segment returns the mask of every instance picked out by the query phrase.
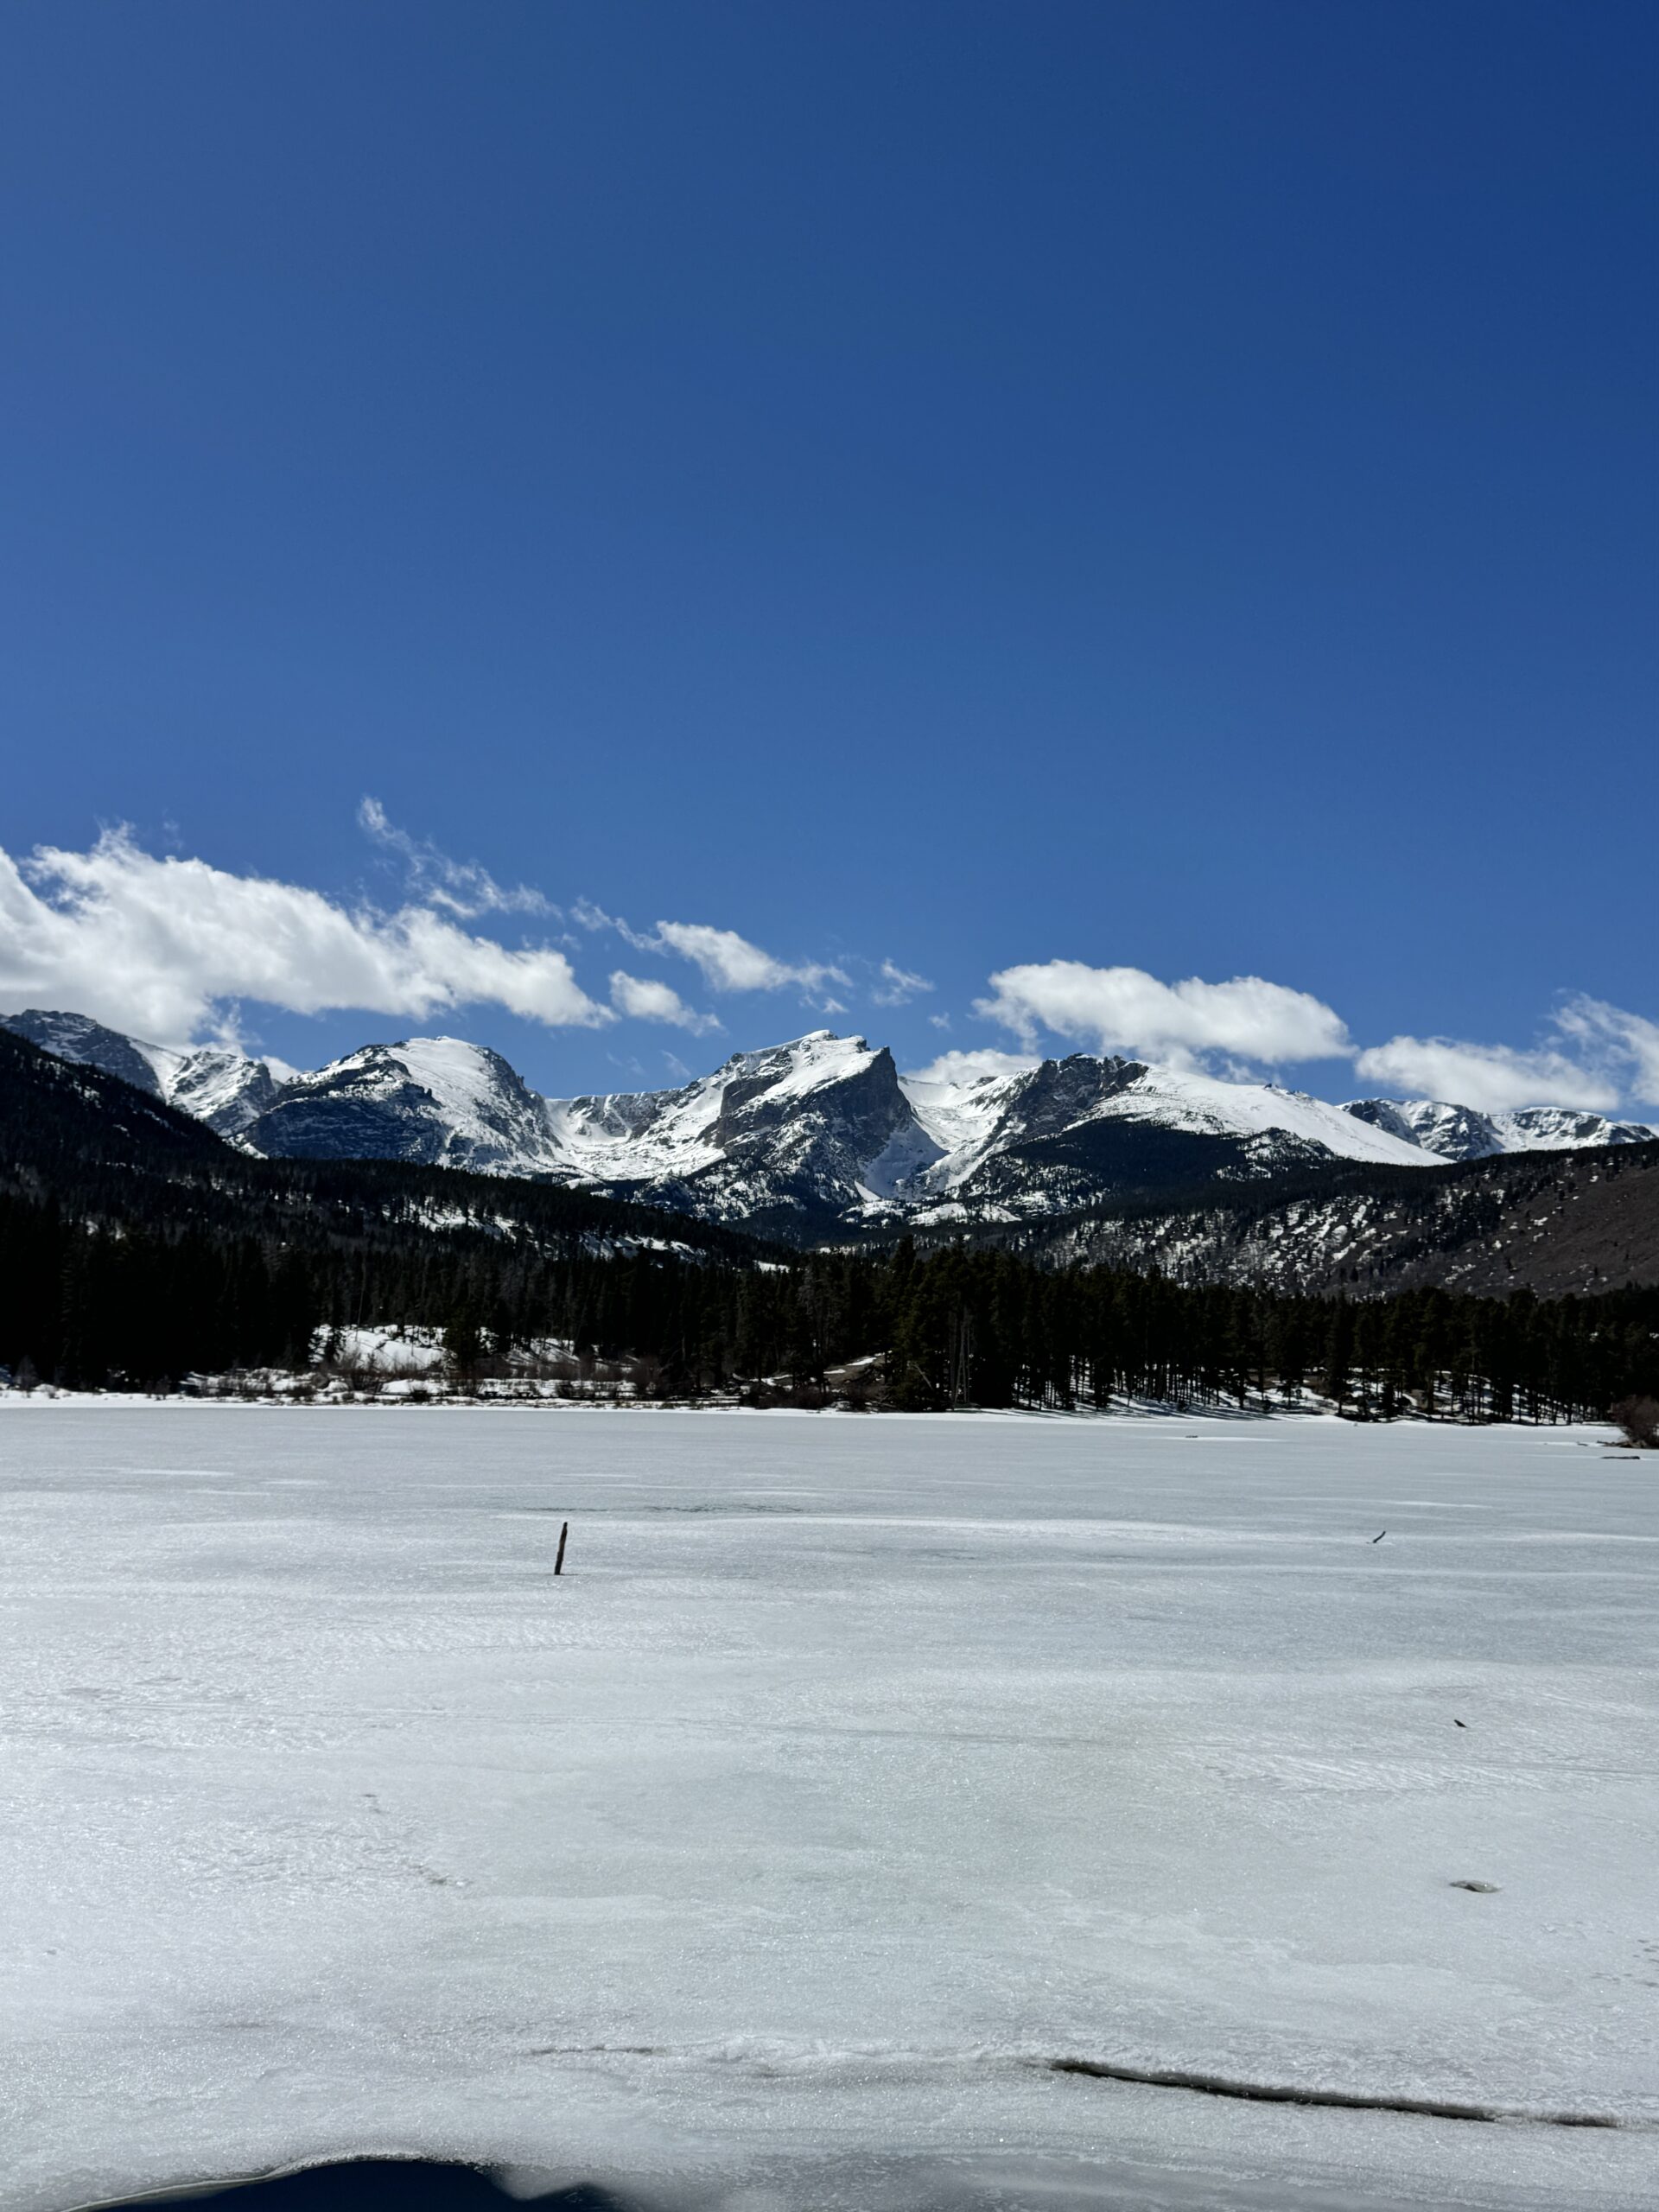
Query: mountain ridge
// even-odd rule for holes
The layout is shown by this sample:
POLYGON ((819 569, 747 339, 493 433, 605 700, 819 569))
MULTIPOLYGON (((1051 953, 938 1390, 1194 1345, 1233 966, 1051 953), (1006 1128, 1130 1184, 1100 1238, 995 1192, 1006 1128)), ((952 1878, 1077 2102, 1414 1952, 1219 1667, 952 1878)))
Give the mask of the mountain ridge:
POLYGON ((1340 1106, 1273 1084, 1233 1082, 1120 1056, 1077 1054, 963 1079, 899 1071, 889 1049, 825 1030, 729 1058, 717 1069, 670 1089, 550 1099, 534 1091, 500 1054, 462 1039, 428 1037, 366 1046, 305 1074, 225 1048, 155 1046, 70 1012, 29 1009, 0 1023, 62 1058, 92 1064, 194 1116, 243 1151, 275 1158, 396 1160, 561 1184, 790 1237, 1051 1219, 1122 1197, 1255 1185, 1332 1160, 1426 1170, 1510 1152, 1598 1148, 1650 1141, 1659 1130, 1547 1106, 1491 1116, 1443 1102, 1363 1100, 1340 1106))
POLYGON ((1178 1284, 1250 1286, 1323 1295, 1343 1292, 1361 1298, 1432 1287, 1492 1297, 1523 1289, 1541 1298, 1585 1296, 1659 1281, 1659 1142, 1492 1155, 1452 1163, 1436 1178, 1339 1161, 1251 1189, 1192 1194, 1183 1203, 1123 1203, 982 1235, 1046 1267, 1099 1266, 1156 1273, 1178 1284))
MULTIPOLYGON (((1299 1294, 1373 1296, 1432 1286, 1489 1297, 1523 1289, 1547 1299, 1659 1282, 1659 1141, 1442 1163, 1437 1173, 1375 1160, 1313 1159, 1270 1176, 1129 1192, 1088 1208, 975 1222, 887 1215, 869 1238, 879 1248, 912 1237, 917 1249, 999 1247, 1048 1271, 1103 1266, 1189 1285, 1251 1286, 1299 1294)), ((345 1271, 327 1295, 353 1311, 363 1293, 351 1254, 431 1237, 435 1253, 531 1249, 639 1253, 727 1253, 764 1268, 779 1263, 794 1237, 760 1243, 753 1218, 727 1223, 640 1204, 636 1183, 620 1199, 602 1186, 483 1174, 398 1158, 264 1158, 219 1137, 200 1121, 104 1070, 57 1057, 0 1027, 0 1210, 110 1224, 164 1253, 180 1238, 207 1234, 276 1269, 289 1249, 334 1252, 345 1271)), ((848 1257, 863 1239, 842 1228, 817 1244, 848 1257)), ((798 1088, 822 1089, 824 1069, 791 1068, 798 1088)), ((892 1062, 864 1051, 881 1090, 892 1062)), ((424 1258, 409 1280, 427 1282, 424 1258)))

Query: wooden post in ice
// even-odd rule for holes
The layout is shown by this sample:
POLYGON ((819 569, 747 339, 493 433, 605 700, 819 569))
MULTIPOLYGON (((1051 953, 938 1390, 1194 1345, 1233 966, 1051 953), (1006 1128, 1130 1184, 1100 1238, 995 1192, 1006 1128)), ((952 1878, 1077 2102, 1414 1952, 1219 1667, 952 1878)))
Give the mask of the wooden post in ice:
POLYGON ((562 1523, 553 1573, 556 1577, 562 1573, 569 1523, 566 1521, 562 1523))

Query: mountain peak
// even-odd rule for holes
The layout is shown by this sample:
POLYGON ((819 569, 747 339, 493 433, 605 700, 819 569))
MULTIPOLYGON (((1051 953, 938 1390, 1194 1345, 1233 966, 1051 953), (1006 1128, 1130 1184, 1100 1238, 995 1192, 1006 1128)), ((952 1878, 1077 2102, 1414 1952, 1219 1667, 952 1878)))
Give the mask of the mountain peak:
POLYGON ((276 1099, 281 1084, 266 1063, 224 1047, 205 1046, 184 1050, 151 1044, 112 1030, 79 1013, 35 1008, 0 1019, 0 1026, 39 1045, 59 1058, 92 1065, 193 1116, 226 1138, 245 1143, 247 1128, 276 1099))
POLYGON ((1542 1106, 1484 1112, 1452 1102, 1423 1099, 1406 1100, 1368 1099, 1346 1103, 1342 1111, 1446 1160, 1469 1160, 1520 1151, 1564 1150, 1648 1142, 1659 1136, 1659 1130, 1642 1123, 1616 1122, 1602 1115, 1575 1109, 1542 1106))
POLYGON ((1568 1109, 1533 1108, 1491 1115, 1444 1102, 1365 1100, 1341 1107, 1277 1084, 1228 1082, 1185 1068, 1082 1052, 1033 1061, 1000 1055, 948 1054, 932 1071, 899 1076, 888 1048, 822 1027, 781 1044, 732 1054, 719 1068, 667 1090, 554 1099, 538 1096, 497 1051, 442 1034, 367 1045, 302 1076, 221 1047, 181 1052, 144 1044, 73 1013, 30 1009, 3 1024, 63 1058, 87 1061, 189 1111, 246 1148, 281 1157, 397 1159, 563 1182, 806 1237, 875 1222, 1035 1219, 1127 1196, 1251 1182, 1333 1158, 1419 1170, 1494 1153, 1644 1141, 1659 1132, 1568 1109))

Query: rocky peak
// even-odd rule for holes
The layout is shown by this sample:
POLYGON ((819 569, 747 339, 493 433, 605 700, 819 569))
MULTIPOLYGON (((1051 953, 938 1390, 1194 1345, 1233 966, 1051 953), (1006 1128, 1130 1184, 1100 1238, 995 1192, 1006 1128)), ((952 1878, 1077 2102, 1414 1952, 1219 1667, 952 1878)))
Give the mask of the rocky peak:
POLYGON ((156 1047, 142 1047, 136 1040, 74 1012, 31 1008, 10 1016, 0 1016, 0 1025, 60 1058, 94 1066, 156 1097, 166 1096, 154 1059, 156 1047))

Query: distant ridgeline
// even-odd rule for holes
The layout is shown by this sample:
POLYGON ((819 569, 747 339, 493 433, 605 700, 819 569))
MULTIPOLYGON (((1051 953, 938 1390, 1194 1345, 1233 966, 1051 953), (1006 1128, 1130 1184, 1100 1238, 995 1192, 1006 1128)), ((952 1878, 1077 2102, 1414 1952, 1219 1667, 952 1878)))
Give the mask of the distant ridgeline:
MULTIPOLYGON (((804 1254, 710 1223, 557 1185, 387 1161, 266 1160, 237 1152, 202 1123, 113 1076, 0 1033, 0 1358, 16 1375, 86 1388, 172 1386, 188 1373, 306 1366, 320 1338, 368 1322, 440 1330, 462 1376, 505 1367, 518 1349, 553 1339, 602 1359, 636 1362, 634 1389, 645 1395, 874 1403, 913 1411, 953 1405, 1106 1405, 1126 1397, 1249 1406, 1308 1394, 1384 1418, 1415 1409, 1478 1419, 1593 1416, 1627 1394, 1659 1392, 1659 1287, 1631 1287, 1551 1300, 1527 1289, 1477 1296, 1427 1281, 1393 1294, 1376 1274, 1356 1284, 1325 1263, 1316 1291, 1267 1280, 1173 1281, 1168 1207, 1137 1249, 1121 1217, 1079 1220, 1071 1250, 892 1240, 804 1254), (1086 1264, 1103 1242, 1116 1264, 1086 1264)), ((1640 1146, 1625 1154, 1618 1179, 1632 1189, 1658 1184, 1640 1146)), ((1477 1183, 1480 1234, 1503 1220, 1502 1194, 1477 1183)), ((1452 1182, 1499 1168, 1559 1175, 1536 1160, 1471 1162, 1452 1182)), ((1405 1177, 1382 1168, 1396 1212, 1405 1177)))

